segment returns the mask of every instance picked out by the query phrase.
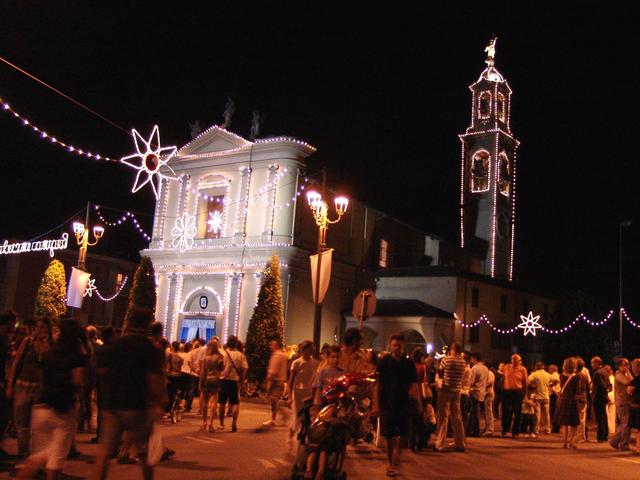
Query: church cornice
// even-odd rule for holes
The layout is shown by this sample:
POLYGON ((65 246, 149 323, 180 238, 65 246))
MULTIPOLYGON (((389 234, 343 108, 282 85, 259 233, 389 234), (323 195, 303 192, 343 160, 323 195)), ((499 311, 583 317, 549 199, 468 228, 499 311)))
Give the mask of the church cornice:
POLYGON ((512 135, 506 131, 500 128, 470 132, 470 126, 464 134, 458 135, 461 141, 466 137, 484 135, 488 134, 499 133, 504 135, 510 139, 519 147, 520 142, 512 135))
POLYGON ((305 157, 310 155, 316 151, 315 147, 305 142, 289 136, 279 136, 260 139, 253 141, 249 141, 238 135, 216 125, 215 124, 178 150, 176 157, 177 161, 183 161, 192 159, 225 157, 243 154, 250 151, 254 152, 259 151, 280 149, 284 147, 295 147, 301 156, 305 157), (215 143, 216 139, 227 144, 228 148, 214 149, 207 151, 202 150, 215 143))

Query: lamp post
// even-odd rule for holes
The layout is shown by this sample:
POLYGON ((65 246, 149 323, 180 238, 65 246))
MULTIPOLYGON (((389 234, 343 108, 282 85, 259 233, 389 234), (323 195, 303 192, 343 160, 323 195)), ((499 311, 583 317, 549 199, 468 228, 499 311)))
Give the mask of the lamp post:
POLYGON ((88 247, 97 245, 104 233, 104 228, 100 226, 93 226, 93 232, 94 240, 92 243, 89 239, 89 228, 88 226, 89 222, 90 202, 87 203, 87 211, 85 220, 85 224, 78 222, 73 222, 73 228, 77 243, 80 248, 78 258, 78 267, 81 271, 86 269, 86 255, 88 247))
POLYGON ((619 344, 620 356, 623 356, 623 302, 622 279, 622 270, 623 248, 623 227, 628 227, 633 223, 629 220, 626 220, 619 223, 619 293, 619 303, 618 307, 619 323, 619 344))
MULTIPOLYGON (((311 190, 307 194, 308 203, 314 218, 315 222, 318 227, 317 256, 315 279, 315 303, 313 333, 313 342, 316 356, 320 350, 321 318, 322 314, 321 289, 320 284, 321 276, 322 254, 326 246, 326 233, 330 224, 338 223, 347 210, 349 201, 347 197, 341 196, 335 197, 334 202, 337 217, 334 221, 329 219, 328 204, 322 198, 320 193, 311 190)), ((323 178, 323 189, 326 189, 325 182, 323 178)))

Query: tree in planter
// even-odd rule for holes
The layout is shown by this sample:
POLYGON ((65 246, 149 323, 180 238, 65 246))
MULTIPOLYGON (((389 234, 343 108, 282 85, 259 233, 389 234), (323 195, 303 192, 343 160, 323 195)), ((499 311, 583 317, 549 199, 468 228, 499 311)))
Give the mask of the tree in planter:
POLYGON ((273 255, 270 259, 264 273, 258 296, 258 300, 249 324, 246 341, 245 352, 249 366, 248 380, 259 384, 264 380, 270 355, 269 342, 273 340, 284 341, 284 320, 279 259, 277 255, 273 255))
POLYGON ((66 314, 66 280, 64 266, 60 261, 53 259, 50 263, 45 272, 37 291, 35 305, 34 317, 41 318, 47 317, 53 320, 56 320, 66 314))
POLYGON ((129 318, 133 309, 141 309, 150 311, 155 314, 156 298, 156 290, 154 269, 150 258, 146 257, 142 257, 139 265, 134 275, 133 284, 130 292, 129 301, 125 317, 124 326, 126 327, 129 318))

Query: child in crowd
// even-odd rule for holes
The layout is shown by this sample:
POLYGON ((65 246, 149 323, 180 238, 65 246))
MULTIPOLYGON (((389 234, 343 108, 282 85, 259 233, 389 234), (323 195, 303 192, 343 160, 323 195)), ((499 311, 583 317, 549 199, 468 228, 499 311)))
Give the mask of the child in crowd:
POLYGON ((524 435, 524 438, 537 438, 535 431, 536 418, 534 397, 536 392, 536 386, 533 384, 529 384, 527 388, 527 392, 523 400, 521 409, 522 417, 522 428, 521 430, 524 435))
POLYGON ((307 340, 302 342, 299 349, 301 356, 292 362, 290 370, 289 382, 290 402, 292 405, 294 416, 290 429, 290 440, 300 428, 300 422, 299 413, 303 406, 306 400, 312 399, 313 395, 313 391, 312 387, 314 378, 320 362, 312 357, 313 353, 313 343, 307 340))
POLYGON ((314 406, 318 406, 322 404, 322 392, 331 382, 345 373, 338 365, 339 365, 341 353, 340 346, 336 345, 330 347, 328 362, 328 366, 318 371, 313 384, 314 392, 314 406))
MULTIPOLYGON (((322 397, 322 391, 334 380, 344 374, 344 370, 338 367, 340 361, 341 351, 340 346, 335 345, 330 347, 328 359, 328 366, 318 371, 313 384, 314 393, 313 400, 313 407, 311 411, 312 418, 321 407, 323 402, 322 397)), ((327 463, 327 452, 323 451, 319 452, 317 446, 310 444, 307 459, 306 470, 304 476, 305 480, 313 478, 313 466, 318 458, 318 466, 316 478, 324 478, 325 471, 327 463)))
POLYGON ((431 434, 435 433, 436 429, 436 418, 435 411, 433 407, 430 402, 425 402, 424 414, 425 424, 425 431, 426 435, 425 444, 428 444, 431 434))

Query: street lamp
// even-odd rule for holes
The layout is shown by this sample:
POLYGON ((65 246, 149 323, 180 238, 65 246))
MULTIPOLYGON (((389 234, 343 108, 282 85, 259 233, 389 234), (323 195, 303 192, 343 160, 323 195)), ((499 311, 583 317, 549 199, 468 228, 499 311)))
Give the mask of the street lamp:
POLYGON ((623 227, 627 227, 631 226, 632 222, 630 220, 626 220, 619 223, 619 306, 618 312, 619 316, 619 344, 620 356, 623 356, 623 303, 622 280, 623 241, 623 227))
POLYGON ((315 304, 313 334, 313 341, 316 354, 319 352, 321 327, 322 304, 320 296, 321 262, 323 252, 326 246, 326 234, 329 225, 338 223, 346 212, 348 207, 349 199, 343 196, 339 196, 334 199, 334 204, 337 217, 333 220, 329 219, 328 204, 322 198, 320 193, 310 190, 307 194, 308 203, 313 215, 316 224, 319 230, 318 234, 315 291, 315 304))
POLYGON ((88 247, 97 245, 104 233, 104 228, 100 226, 94 226, 93 229, 94 242, 89 241, 89 228, 85 227, 85 225, 79 222, 73 222, 73 230, 76 237, 77 243, 80 248, 79 250, 78 263, 78 268, 85 271, 86 263, 86 255, 88 247))

